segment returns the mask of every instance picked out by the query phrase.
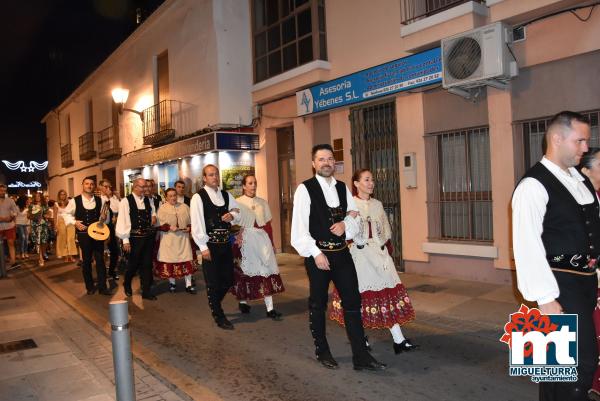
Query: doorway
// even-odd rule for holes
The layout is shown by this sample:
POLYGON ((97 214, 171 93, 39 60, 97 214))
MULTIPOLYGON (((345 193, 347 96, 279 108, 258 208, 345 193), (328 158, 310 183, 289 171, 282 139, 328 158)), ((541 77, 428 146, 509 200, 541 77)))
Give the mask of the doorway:
POLYGON ((355 169, 366 168, 370 169, 374 176, 376 184, 373 197, 381 201, 389 219, 392 231, 393 259, 398 269, 403 271, 400 207, 399 170, 395 102, 388 102, 353 108, 350 115, 352 142, 352 164, 355 169))
POLYGON ((296 253, 290 242, 291 240, 291 226, 293 207, 293 196, 296 185, 295 156, 294 137, 293 127, 280 128, 276 130, 279 174, 280 204, 280 217, 281 235, 282 251, 288 253, 296 253))

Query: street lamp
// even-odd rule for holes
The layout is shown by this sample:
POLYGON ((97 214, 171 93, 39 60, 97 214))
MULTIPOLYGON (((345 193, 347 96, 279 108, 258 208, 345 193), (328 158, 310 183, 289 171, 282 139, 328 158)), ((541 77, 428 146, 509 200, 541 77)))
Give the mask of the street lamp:
POLYGON ((132 112, 138 115, 143 122, 144 119, 143 112, 128 108, 125 108, 124 106, 128 98, 129 93, 129 89, 119 88, 114 88, 111 93, 114 101, 119 107, 119 114, 123 114, 123 111, 127 111, 132 112))

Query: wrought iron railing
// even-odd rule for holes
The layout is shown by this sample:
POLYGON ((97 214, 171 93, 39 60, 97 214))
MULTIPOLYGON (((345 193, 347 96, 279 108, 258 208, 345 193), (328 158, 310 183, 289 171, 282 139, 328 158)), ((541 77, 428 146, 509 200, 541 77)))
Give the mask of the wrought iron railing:
POLYGON ((439 13, 448 9, 466 2, 475 1, 480 3, 484 3, 484 0, 401 0, 401 12, 402 24, 410 24, 420 19, 439 13))
POLYGON ((79 156, 80 160, 88 160, 92 159, 96 156, 96 152, 94 148, 94 132, 87 132, 79 137, 79 156))
POLYGON ((63 168, 67 168, 73 166, 74 162, 73 160, 72 153, 71 145, 70 143, 61 146, 61 165, 63 168))
POLYGON ((118 130, 114 130, 114 126, 110 126, 98 132, 98 156, 103 159, 118 158, 121 156, 121 150, 119 142, 118 130))
POLYGON ((174 124, 174 114, 181 112, 181 102, 173 100, 164 100, 144 110, 143 111, 143 141, 144 145, 155 145, 170 141, 175 138, 176 132, 174 124))

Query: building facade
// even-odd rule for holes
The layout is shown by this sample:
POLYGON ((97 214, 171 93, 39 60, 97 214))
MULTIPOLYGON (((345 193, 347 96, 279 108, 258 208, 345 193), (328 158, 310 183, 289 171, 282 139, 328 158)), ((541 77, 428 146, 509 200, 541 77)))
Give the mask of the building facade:
POLYGON ((401 268, 410 272, 494 282, 510 282, 514 264, 511 252, 510 201, 514 187, 527 168, 541 158, 541 140, 548 117, 565 109, 587 113, 592 125, 592 145, 598 146, 598 112, 600 108, 600 85, 596 78, 600 68, 600 16, 583 2, 502 0, 474 1, 382 0, 373 3, 369 1, 315 0, 278 3, 257 0, 252 2, 254 66, 253 102, 259 106, 261 116, 258 131, 265 146, 257 158, 258 181, 267 182, 270 203, 279 219, 274 229, 284 249, 289 242, 289 232, 292 188, 312 175, 310 149, 316 143, 331 143, 339 161, 337 177, 349 185, 352 172, 359 168, 372 168, 377 181, 375 196, 382 200, 395 232, 395 258, 401 268), (440 83, 303 116, 301 91, 321 83, 320 88, 339 83, 340 79, 407 56, 439 47, 441 39, 500 21, 512 28, 523 25, 526 37, 509 45, 519 70, 506 89, 484 87, 476 101, 468 101, 443 89, 440 83), (312 53, 310 60, 295 68, 286 69, 286 59, 294 64, 293 52, 285 53, 296 46, 298 58, 309 46, 312 53), (262 33, 276 33, 282 31, 280 46, 267 40, 267 50, 263 52, 262 33), (286 36, 291 18, 296 18, 296 34, 310 35, 311 48, 307 37, 286 36), (281 53, 282 67, 275 63, 264 72, 261 60, 275 58, 281 53), (309 7, 312 14, 307 28, 300 31, 300 21, 309 21, 301 16, 309 7), (283 138, 293 138, 291 145, 283 138))
POLYGON ((160 182, 169 182, 174 175, 189 177, 195 190, 199 167, 210 160, 234 166, 233 179, 252 166, 259 182, 258 195, 268 200, 272 210, 275 244, 278 251, 292 251, 289 242, 294 187, 312 175, 310 149, 316 143, 330 143, 336 152, 336 177, 349 185, 353 170, 370 167, 377 181, 375 196, 383 201, 394 231, 394 256, 400 269, 418 273, 495 282, 510 282, 513 264, 510 233, 510 200, 514 187, 527 168, 541 158, 541 141, 548 117, 564 109, 585 112, 592 123, 592 145, 599 146, 598 121, 600 106, 600 14, 581 1, 537 0, 438 1, 422 0, 286 0, 210 1, 168 0, 56 110, 47 115, 50 193, 64 187, 71 194, 84 176, 114 174, 120 185, 131 175, 158 176, 160 182), (439 49, 441 39, 500 21, 523 36, 509 46, 519 74, 505 88, 483 87, 474 102, 443 90, 438 78, 407 88, 380 93, 372 97, 335 100, 321 111, 307 113, 306 91, 321 87, 325 93, 341 90, 359 74, 368 78, 372 70, 396 71, 415 57, 424 57, 439 49), (127 86, 131 94, 126 107, 160 115, 163 100, 177 101, 179 119, 173 133, 161 134, 162 120, 119 111, 109 98, 112 87, 127 86), (232 129, 245 138, 237 140, 233 158, 217 145, 204 149, 199 135, 227 136, 232 129), (96 157, 81 161, 81 137, 95 131, 97 151, 96 157), (105 149, 121 149, 106 159, 105 149), (164 80, 164 65, 168 66, 168 80, 164 80))
POLYGON ((254 151, 258 149, 256 135, 252 135, 251 82, 251 67, 239 61, 249 59, 248 36, 250 18, 248 5, 234 0, 167 0, 128 38, 58 107, 45 116, 49 162, 49 192, 52 197, 62 188, 72 196, 78 194, 84 177, 109 178, 122 194, 128 194, 131 179, 139 175, 155 179, 163 190, 181 178, 189 184, 188 191, 197 190, 199 170, 204 163, 216 163, 226 170, 253 168, 254 151), (124 104, 115 103, 111 92, 116 89, 128 91, 129 96, 124 104))

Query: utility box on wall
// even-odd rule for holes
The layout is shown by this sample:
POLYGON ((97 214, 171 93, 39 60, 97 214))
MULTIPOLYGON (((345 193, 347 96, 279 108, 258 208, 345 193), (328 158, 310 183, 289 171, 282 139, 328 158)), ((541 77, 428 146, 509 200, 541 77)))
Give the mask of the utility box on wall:
POLYGON ((404 181, 404 185, 407 189, 416 188, 417 186, 416 156, 414 152, 413 152, 403 154, 402 169, 404 181))

